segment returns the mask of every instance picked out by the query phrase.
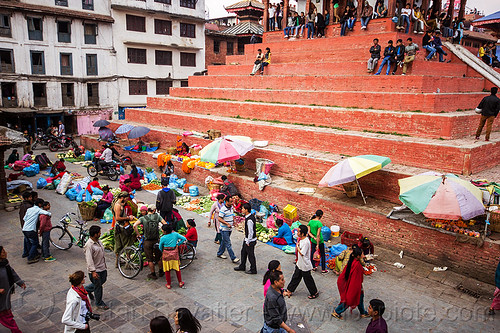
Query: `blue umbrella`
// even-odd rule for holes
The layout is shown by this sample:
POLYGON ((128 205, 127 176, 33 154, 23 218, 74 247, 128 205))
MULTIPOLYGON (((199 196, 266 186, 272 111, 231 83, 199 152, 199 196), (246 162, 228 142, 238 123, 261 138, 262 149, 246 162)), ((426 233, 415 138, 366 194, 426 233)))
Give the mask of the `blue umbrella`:
POLYGON ((135 127, 129 132, 128 137, 129 139, 133 139, 141 137, 145 135, 150 132, 150 129, 146 127, 140 126, 136 126, 138 127, 135 127))
POLYGON ((104 127, 110 124, 111 123, 106 120, 101 119, 101 120, 96 121, 93 125, 95 127, 104 127))
POLYGON ((124 124, 122 125, 116 129, 115 134, 124 134, 128 132, 134 128, 135 126, 128 124, 124 124))
POLYGON ((100 127, 98 131, 99 135, 101 140, 106 141, 107 141, 113 138, 114 135, 111 129, 106 127, 100 127))

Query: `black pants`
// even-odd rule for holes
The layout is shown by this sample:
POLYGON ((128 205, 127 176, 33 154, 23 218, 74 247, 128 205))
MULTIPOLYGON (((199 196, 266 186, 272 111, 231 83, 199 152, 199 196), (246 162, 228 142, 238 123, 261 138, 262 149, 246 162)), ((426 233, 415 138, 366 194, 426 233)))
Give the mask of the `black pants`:
MULTIPOLYGON (((322 269, 322 270, 326 270, 326 263, 325 244, 320 242, 319 247, 321 258, 320 262, 322 269)), ((317 267, 318 265, 318 263, 317 262, 313 260, 313 256, 316 251, 317 246, 318 245, 312 242, 311 243, 311 260, 313 267, 317 267)))
POLYGON ((296 289, 302 279, 303 279, 305 283, 310 295, 315 295, 318 291, 313 278, 311 274, 311 271, 302 271, 296 266, 295 265, 295 270, 293 274, 292 278, 287 288, 287 290, 288 290, 293 293, 296 289))
POLYGON ((239 267, 244 270, 246 267, 247 256, 250 263, 250 271, 256 273, 257 271, 256 264, 256 260, 254 252, 256 241, 250 242, 248 246, 244 240, 243 243, 241 251, 241 262, 239 267))

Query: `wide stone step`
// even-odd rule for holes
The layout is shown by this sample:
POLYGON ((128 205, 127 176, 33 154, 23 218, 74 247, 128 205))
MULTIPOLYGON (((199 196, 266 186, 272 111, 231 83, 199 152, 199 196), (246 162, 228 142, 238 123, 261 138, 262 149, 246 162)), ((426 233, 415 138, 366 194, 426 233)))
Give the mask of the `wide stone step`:
POLYGON ((246 75, 223 75, 193 76, 189 77, 189 87, 252 89, 256 87, 263 89, 298 90, 315 90, 348 91, 379 92, 387 92, 391 91, 419 93, 430 93, 439 91, 443 93, 462 92, 481 92, 484 87, 484 80, 480 78, 415 75, 399 76, 387 75, 377 76, 346 76, 342 75, 332 76, 319 75, 315 76, 311 75, 278 75, 252 76, 246 75))
POLYGON ((314 105, 355 108, 369 108, 389 110, 436 113, 445 112, 451 112, 474 109, 482 98, 488 95, 482 92, 472 93, 417 93, 383 92, 335 91, 326 90, 320 91, 305 90, 308 88, 303 86, 303 90, 258 89, 194 88, 170 88, 171 97, 185 97, 210 99, 279 103, 303 105, 314 105))
MULTIPOLYGON (((423 137, 438 139, 452 139, 472 136, 475 132, 479 117, 473 111, 442 114, 388 111, 365 109, 339 108, 282 104, 226 101, 205 99, 164 97, 156 98, 148 98, 148 108, 153 109, 186 112, 199 114, 241 118, 293 124, 301 124, 313 126, 336 128, 348 130, 399 134, 399 135, 423 137)), ((500 123, 494 121, 494 130, 500 130, 500 123)))
POLYGON ((319 150, 327 152, 352 156, 367 154, 374 154, 390 157, 394 163, 411 166, 436 169, 461 174, 468 174, 489 168, 496 165, 500 162, 500 141, 496 132, 493 136, 491 142, 475 142, 469 139, 443 141, 421 138, 363 132, 347 131, 329 128, 316 127, 223 117, 162 110, 136 109, 126 109, 126 117, 127 121, 149 124, 165 124, 179 130, 193 130, 202 132, 208 129, 220 129, 223 135, 247 135, 256 140, 266 140, 274 144, 302 149, 319 150))

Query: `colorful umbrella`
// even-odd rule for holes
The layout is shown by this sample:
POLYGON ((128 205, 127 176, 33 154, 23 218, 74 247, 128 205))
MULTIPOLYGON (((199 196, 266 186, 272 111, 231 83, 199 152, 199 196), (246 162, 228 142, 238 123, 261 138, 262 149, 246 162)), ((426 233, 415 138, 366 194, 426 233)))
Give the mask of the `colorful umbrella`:
POLYGON ((93 125, 93 127, 104 127, 110 124, 111 123, 106 120, 100 120, 96 121, 93 125))
POLYGON ((453 220, 463 219, 468 220, 485 213, 485 209, 482 201, 482 195, 481 190, 469 182, 461 179, 452 174, 442 174, 434 172, 429 172, 402 179, 399 180, 400 192, 399 199, 416 214, 422 213, 429 218, 453 220))
POLYGON ((246 137, 226 136, 227 137, 217 138, 211 143, 204 147, 200 152, 201 160, 204 161, 214 163, 220 163, 224 162, 238 159, 254 148, 250 138, 246 137))
POLYGON ((130 131, 134 128, 134 126, 129 124, 124 124, 122 125, 116 129, 115 134, 124 134, 130 131))
POLYGON ((100 127, 98 131, 100 138, 103 141, 107 141, 113 138, 114 135, 111 129, 106 127, 100 127))
POLYGON ((141 126, 137 126, 130 130, 128 137, 129 139, 133 139, 141 137, 145 135, 150 132, 150 129, 146 127, 141 126))

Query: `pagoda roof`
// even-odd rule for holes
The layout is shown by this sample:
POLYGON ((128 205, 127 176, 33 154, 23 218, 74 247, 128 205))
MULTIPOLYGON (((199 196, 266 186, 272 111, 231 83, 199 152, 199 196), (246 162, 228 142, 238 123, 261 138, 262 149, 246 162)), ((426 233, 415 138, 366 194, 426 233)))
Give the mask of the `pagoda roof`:
POLYGON ((223 34, 240 35, 251 35, 253 34, 258 35, 262 35, 264 31, 263 26, 259 24, 252 22, 242 22, 238 24, 231 27, 230 27, 222 32, 223 34))
POLYGON ((261 2, 253 0, 247 0, 243 1, 240 1, 234 4, 225 7, 226 10, 230 10, 233 11, 237 9, 243 9, 247 8, 252 7, 255 9, 264 10, 264 6, 261 2))

